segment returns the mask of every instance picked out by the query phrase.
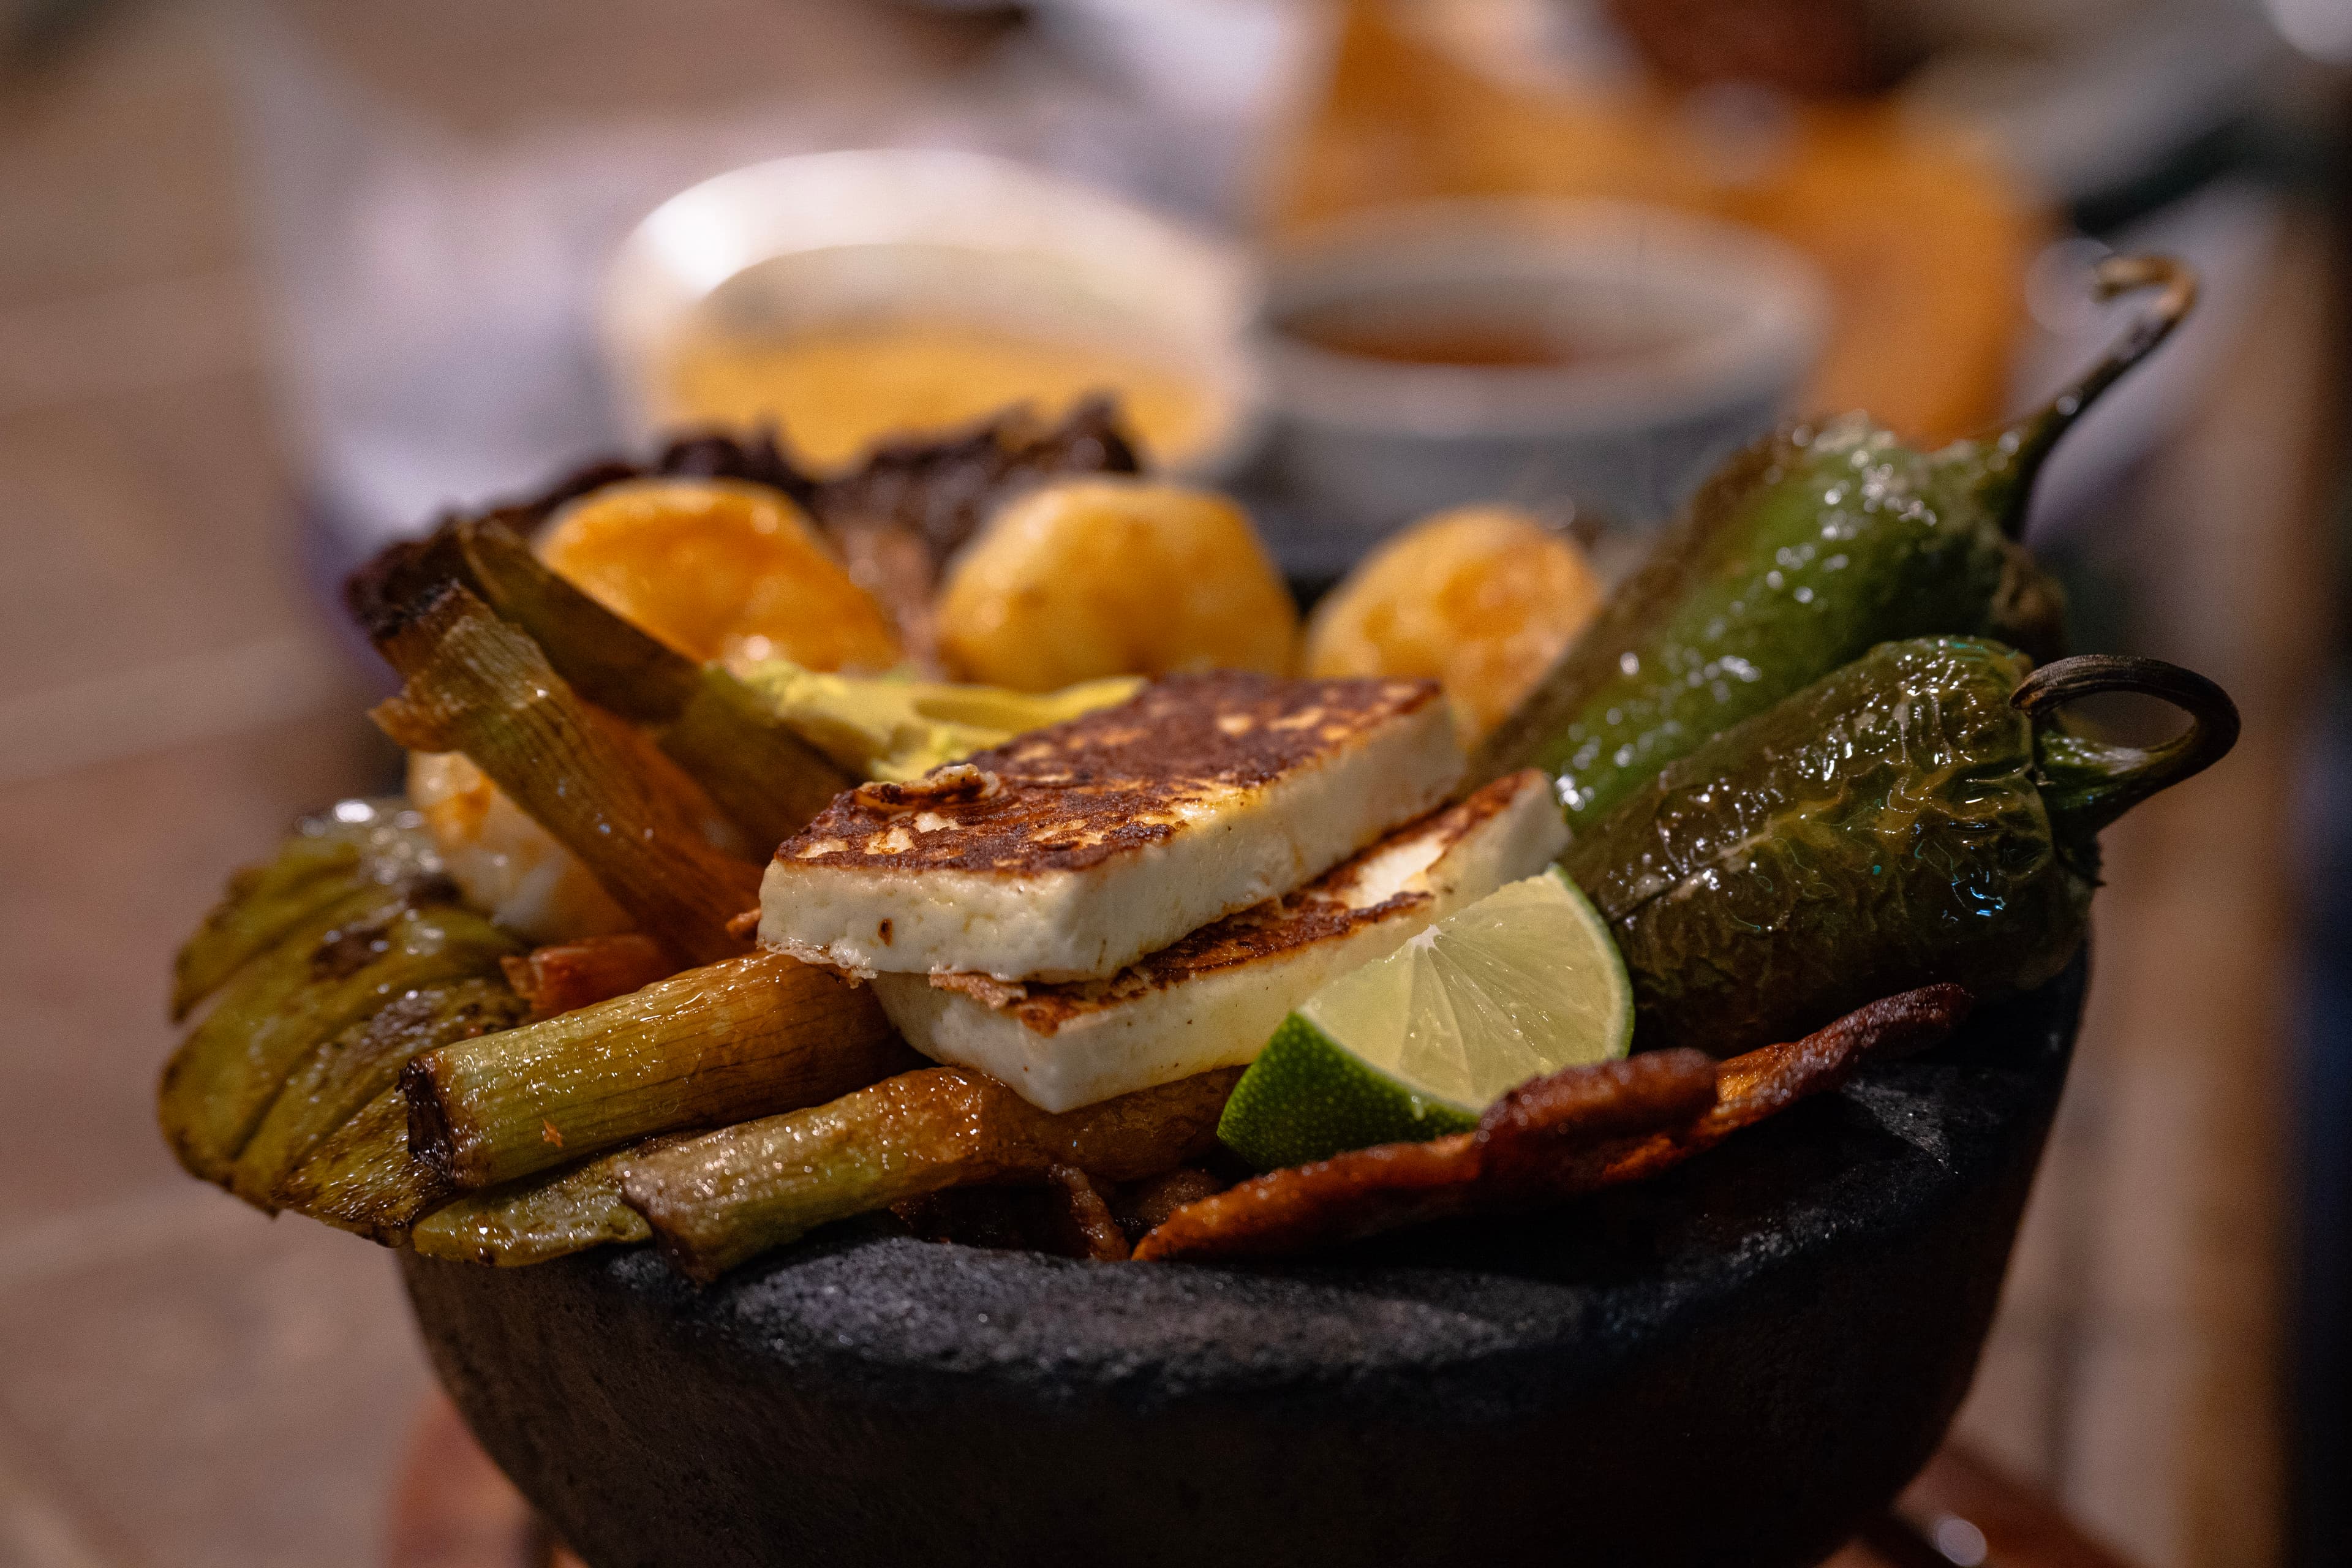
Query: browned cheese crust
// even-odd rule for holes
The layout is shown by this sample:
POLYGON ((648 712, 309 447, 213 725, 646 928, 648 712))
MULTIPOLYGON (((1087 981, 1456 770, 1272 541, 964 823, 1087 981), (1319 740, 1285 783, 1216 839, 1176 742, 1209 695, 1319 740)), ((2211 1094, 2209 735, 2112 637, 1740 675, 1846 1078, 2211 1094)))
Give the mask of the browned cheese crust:
POLYGON ((1433 682, 1381 680, 1295 681, 1243 672, 1171 676, 1123 703, 1027 734, 913 785, 862 788, 845 794, 775 853, 780 861, 850 869, 1023 873, 1085 870, 1118 855, 1171 839, 1184 826, 1187 807, 1270 784, 1284 775, 1343 753, 1354 737, 1439 700, 1433 682), (909 815, 926 816, 926 831, 913 831, 909 815))
MULTIPOLYGON (((1375 903, 1361 903, 1359 889, 1370 868, 1361 858, 1349 860, 1298 890, 1226 916, 1104 980, 1016 984, 969 973, 936 973, 930 984, 968 994, 986 1005, 1004 1010, 1036 1035, 1050 1037, 1070 1020, 1215 973, 1342 937, 1433 898, 1426 891, 1404 891, 1375 903)), ((1519 775, 1508 775, 1438 815, 1425 826, 1439 837, 1439 857, 1510 805, 1518 792, 1519 775)))

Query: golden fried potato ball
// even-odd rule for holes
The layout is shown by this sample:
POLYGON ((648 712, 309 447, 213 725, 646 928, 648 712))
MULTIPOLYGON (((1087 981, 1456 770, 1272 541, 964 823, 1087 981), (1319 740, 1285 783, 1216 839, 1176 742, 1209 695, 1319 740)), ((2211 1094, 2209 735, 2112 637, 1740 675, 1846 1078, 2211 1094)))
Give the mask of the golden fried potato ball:
POLYGON ((1307 626, 1305 665, 1307 674, 1320 678, 1372 676, 1435 678, 1452 698, 1467 742, 1498 724, 1599 611, 1604 588, 1575 542, 1517 510, 1498 506, 1472 506, 1434 514, 1397 535, 1363 561, 1318 605, 1307 626))
POLYGON ((1230 500, 1211 492, 1134 479, 1097 478, 1053 484, 1012 501, 951 564, 937 605, 942 657, 959 678, 1036 693, 1104 677, 1229 668, 1288 675, 1296 666, 1298 629, 1295 602, 1245 515, 1230 500))
POLYGON ((902 654, 890 617, 828 552, 811 522, 789 498, 767 486, 726 479, 639 479, 602 487, 560 510, 539 543, 548 565, 615 613, 697 660, 785 658, 808 668, 877 673, 898 664, 902 654))

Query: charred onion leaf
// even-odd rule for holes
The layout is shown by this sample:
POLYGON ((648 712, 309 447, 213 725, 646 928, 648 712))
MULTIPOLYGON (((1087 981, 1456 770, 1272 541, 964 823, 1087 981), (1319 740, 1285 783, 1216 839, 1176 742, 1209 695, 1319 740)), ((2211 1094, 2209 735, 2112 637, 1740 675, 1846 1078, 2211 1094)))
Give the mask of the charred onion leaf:
POLYGON ((638 477, 736 479, 779 489, 829 529, 846 517, 882 518, 911 527, 941 557, 961 546, 1005 492, 1045 479, 1091 473, 1135 473, 1140 466, 1111 398, 1097 398, 1079 404, 1059 423, 1045 425, 1017 406, 945 437, 908 438, 878 446, 861 467, 823 481, 803 472, 781 450, 772 428, 737 434, 701 431, 672 441, 649 465, 604 458, 572 471, 535 495, 482 513, 529 537, 563 505, 606 485, 638 477))
POLYGON ((752 479, 782 489, 815 516, 860 578, 888 601, 912 648, 929 648, 929 599, 940 559, 972 533, 997 501, 1020 488, 1063 474, 1133 471, 1137 463, 1107 404, 1084 405, 1060 425, 1039 429, 1016 412, 946 440, 881 447, 863 469, 822 485, 798 475, 764 435, 742 441, 713 435, 675 444, 650 470, 607 463, 582 471, 538 499, 474 517, 446 517, 427 538, 393 544, 345 582, 344 597, 355 618, 386 653, 450 586, 465 590, 538 643, 549 665, 586 701, 635 725, 762 851, 793 834, 854 779, 799 737, 758 695, 724 668, 697 664, 614 614, 539 561, 527 536, 564 502, 604 484, 646 473, 752 479))
POLYGON ((1125 1262, 1130 1256, 1130 1242, 1113 1214, 1106 1184, 1078 1167, 1056 1163, 1046 1172, 1049 1189, 1062 1197, 1066 1228, 1071 1233, 1062 1250, 1098 1262, 1125 1262))
POLYGON ((410 1150, 463 1189, 509 1182, 656 1133, 766 1116, 833 1099, 900 1070, 913 1059, 868 991, 781 953, 761 952, 683 973, 633 993, 548 1020, 428 1052, 410 1061, 401 1079, 411 1106, 410 1150))
POLYGON ((530 497, 495 505, 478 513, 444 513, 425 538, 395 543, 353 573, 342 585, 346 606, 371 637, 406 616, 410 605, 424 594, 447 582, 466 582, 467 568, 456 536, 456 525, 471 520, 492 523, 528 540, 562 506, 613 483, 645 477, 740 479, 782 490, 805 509, 814 510, 818 482, 801 472, 778 450, 772 431, 757 431, 740 438, 720 434, 696 435, 672 442, 649 466, 605 458, 580 467, 530 497))
POLYGON ((690 1134, 656 1137, 564 1168, 462 1197, 434 1211, 411 1227, 408 1243, 422 1256, 500 1267, 516 1267, 541 1262, 601 1245, 640 1243, 652 1235, 642 1216, 621 1202, 620 1173, 626 1160, 682 1143, 690 1134))
POLYGON ((166 1137, 185 1167, 203 1178, 223 1183, 295 1068, 317 1046, 364 1021, 409 991, 498 974, 499 960, 518 951, 515 941, 428 882, 425 887, 371 887, 310 918, 268 952, 244 966, 166 1065, 159 1094, 159 1115, 166 1137))
POLYGON ((923 542, 933 562, 942 561, 970 540, 998 504, 1021 489, 1058 478, 1139 472, 1139 463, 1111 400, 1097 397, 1076 405, 1058 425, 1040 426, 1022 408, 1001 413, 958 435, 889 442, 877 447, 862 468, 821 485, 808 505, 829 531, 886 523, 906 529, 923 542))
POLYGON ((723 667, 714 664, 698 668, 696 683, 683 709, 651 732, 659 749, 709 792, 712 799, 763 853, 797 832, 840 793, 858 782, 795 732, 753 689, 723 667))
POLYGON ((1001 504, 1024 490, 1058 478, 1136 472, 1139 465, 1110 404, 1098 401, 1079 405, 1057 426, 1038 428, 1021 409, 995 416, 960 437, 889 444, 877 449, 863 468, 825 484, 812 508, 855 577, 879 598, 896 621, 902 645, 917 663, 929 669, 939 666, 935 593, 945 560, 974 536, 1001 504))
POLYGON ((547 566, 520 535, 498 520, 463 520, 444 526, 451 549, 454 578, 537 641, 560 673, 590 701, 631 722, 657 726, 673 719, 693 700, 702 666, 624 619, 547 566))
POLYGON ((1966 991, 1948 984, 1927 987, 1874 1003, 1799 1041, 1764 1047, 1719 1064, 1693 1049, 1645 1053, 1617 1062, 1571 1068, 1519 1087, 1488 1110, 1476 1131, 1423 1142, 1386 1144, 1267 1173, 1177 1210, 1134 1247, 1138 1260, 1278 1256, 1326 1247, 1452 1215, 1524 1209, 1654 1175, 1803 1098, 1838 1087, 1866 1056, 1896 1056, 1941 1041, 1965 1018, 1970 1004, 1966 991))
POLYGON ((1117 1199, 1121 1188, 1066 1166, 1055 1166, 1041 1180, 1014 1184, 950 1187, 888 1205, 889 1216, 917 1239, 992 1249, 1030 1251, 1094 1261, 1125 1261, 1134 1237, 1118 1213, 1117 1199))
POLYGON ((1213 1146, 1215 1122, 1242 1069, 1221 1069, 1060 1114, 1040 1111, 996 1080, 949 1067, 903 1074, 814 1109, 743 1123, 628 1163, 622 1185, 625 1202, 646 1217, 667 1258, 688 1277, 707 1282, 761 1252, 795 1239, 813 1227, 961 1184, 1042 1180, 1061 1166, 1109 1181, 1140 1180, 1197 1158, 1213 1146))
POLYGON ((741 953, 747 941, 730 932, 730 921, 756 903, 760 869, 715 849, 701 829, 710 812, 701 791, 635 729, 583 700, 551 667, 538 645, 462 587, 445 584, 377 643, 405 681, 403 692, 373 710, 379 726, 396 742, 415 750, 463 752, 530 816, 580 858, 604 889, 647 931, 690 963, 708 963, 741 953))

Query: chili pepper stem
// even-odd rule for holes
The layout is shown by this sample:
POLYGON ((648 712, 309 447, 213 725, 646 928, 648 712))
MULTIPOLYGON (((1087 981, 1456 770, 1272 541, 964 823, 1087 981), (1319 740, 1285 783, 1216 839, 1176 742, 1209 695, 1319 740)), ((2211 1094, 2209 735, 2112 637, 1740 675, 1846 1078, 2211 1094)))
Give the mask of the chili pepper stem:
POLYGON ((2111 655, 2084 655, 2055 661, 2028 676, 2012 695, 2011 703, 2035 721, 2037 751, 2043 776, 2042 793, 2059 837, 2082 843, 2145 799, 2210 766, 2231 749, 2241 731, 2240 716, 2232 701, 2218 685, 2201 675, 2159 660, 2111 655), (2043 728, 2042 714, 2084 698, 2110 691, 2131 691, 2157 698, 2186 712, 2190 722, 2180 735, 2157 747, 2144 749, 2102 743, 2043 728))
POLYGON ((2061 438, 2108 388, 2160 345, 2195 306, 2199 284, 2195 270, 2171 256, 2110 256, 2099 263, 2093 279, 2095 296, 2102 300, 2153 286, 2163 290, 2109 352, 2046 405, 2001 428, 1989 440, 1969 445, 1983 467, 1977 491, 2010 539, 2021 538, 2036 476, 2061 438))

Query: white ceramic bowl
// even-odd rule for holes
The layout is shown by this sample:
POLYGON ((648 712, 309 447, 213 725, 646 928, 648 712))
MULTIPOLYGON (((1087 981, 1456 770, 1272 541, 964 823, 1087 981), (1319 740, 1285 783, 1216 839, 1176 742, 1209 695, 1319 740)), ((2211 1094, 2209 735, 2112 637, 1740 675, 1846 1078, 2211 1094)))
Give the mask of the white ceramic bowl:
POLYGON ((1540 507, 1570 502, 1614 522, 1640 526, 1664 517, 1712 462, 1768 426, 1817 360, 1827 321, 1826 293, 1810 263, 1779 241, 1742 227, 1665 210, 1614 204, 1511 198, 1449 200, 1379 209, 1301 234, 1271 256, 1260 342, 1268 376, 1276 479, 1324 527, 1373 535, 1435 508, 1507 499, 1540 507), (1582 354, 1560 363, 1475 365, 1402 363, 1337 351, 1281 329, 1308 314, 1382 330, 1418 318, 1510 331, 1536 320, 1582 354))
POLYGON ((949 150, 871 150, 807 154, 750 166, 706 180, 664 203, 634 229, 609 266, 599 307, 599 329, 625 430, 641 439, 656 435, 666 356, 708 300, 722 289, 729 316, 781 331, 895 311, 1103 342, 1193 376, 1210 405, 1209 433, 1175 468, 1202 476, 1225 471, 1247 454, 1262 403, 1247 334, 1258 302, 1255 270, 1232 249, 1124 200, 1004 159, 949 150))

